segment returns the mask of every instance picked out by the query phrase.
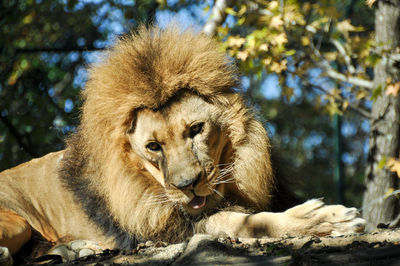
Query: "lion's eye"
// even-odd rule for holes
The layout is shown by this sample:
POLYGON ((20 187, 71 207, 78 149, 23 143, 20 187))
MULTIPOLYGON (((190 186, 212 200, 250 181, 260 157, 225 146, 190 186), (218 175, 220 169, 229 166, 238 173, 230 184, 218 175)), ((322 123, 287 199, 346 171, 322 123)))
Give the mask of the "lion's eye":
POLYGON ((201 132, 203 128, 204 124, 205 123, 198 123, 190 127, 190 137, 192 138, 201 132))
POLYGON ((162 149, 160 144, 156 142, 151 142, 147 144, 146 147, 148 150, 153 151, 160 151, 162 149))

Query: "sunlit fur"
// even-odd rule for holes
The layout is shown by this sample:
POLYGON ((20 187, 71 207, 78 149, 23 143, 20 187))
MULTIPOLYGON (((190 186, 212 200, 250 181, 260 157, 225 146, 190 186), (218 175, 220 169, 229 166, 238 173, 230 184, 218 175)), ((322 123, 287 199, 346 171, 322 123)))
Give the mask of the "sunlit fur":
POLYGON ((215 42, 210 38, 192 31, 181 31, 173 27, 162 30, 155 28, 147 29, 142 27, 139 31, 122 39, 96 64, 89 69, 89 79, 83 94, 84 103, 79 136, 69 142, 69 146, 79 147, 83 157, 89 160, 81 177, 90 179, 90 186, 104 198, 112 215, 124 229, 133 234, 147 238, 165 234, 172 236, 171 232, 187 232, 185 219, 172 204, 160 204, 169 199, 160 185, 143 165, 143 160, 132 147, 129 141, 129 132, 138 110, 147 109, 159 110, 168 105, 171 100, 184 90, 199 95, 223 112, 220 117, 218 126, 226 130, 232 150, 231 157, 227 160, 231 165, 229 178, 234 181, 235 186, 229 192, 238 198, 240 203, 255 210, 266 210, 271 198, 270 194, 273 184, 270 162, 269 143, 265 130, 245 105, 240 95, 235 92, 238 82, 236 71, 225 55, 219 51, 215 42))

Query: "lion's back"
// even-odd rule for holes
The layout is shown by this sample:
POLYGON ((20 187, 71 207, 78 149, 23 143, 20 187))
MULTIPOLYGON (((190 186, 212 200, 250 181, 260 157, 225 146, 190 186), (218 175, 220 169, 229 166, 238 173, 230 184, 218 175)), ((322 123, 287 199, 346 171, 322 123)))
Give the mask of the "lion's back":
POLYGON ((81 208, 74 200, 72 193, 65 188, 58 176, 58 171, 65 151, 58 151, 46 155, 40 158, 34 159, 10 169, 4 171, 0 173, 0 207, 12 210, 27 220, 30 225, 44 236, 48 240, 55 241, 70 234, 81 234, 86 231, 96 235, 90 227, 81 208))

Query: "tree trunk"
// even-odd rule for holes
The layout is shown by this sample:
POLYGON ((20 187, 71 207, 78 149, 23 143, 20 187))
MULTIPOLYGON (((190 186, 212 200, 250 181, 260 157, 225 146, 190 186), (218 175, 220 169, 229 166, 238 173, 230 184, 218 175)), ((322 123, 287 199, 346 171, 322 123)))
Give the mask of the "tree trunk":
MULTIPOLYGON (((391 157, 399 157, 400 145, 400 96, 386 95, 384 92, 372 105, 372 117, 370 122, 371 130, 369 144, 369 150, 366 174, 366 189, 363 200, 363 217, 368 221, 367 230, 372 230, 380 223, 390 223, 398 214, 400 209, 399 200, 394 196, 385 197, 385 195, 391 188, 395 190, 399 188, 399 179, 395 174, 390 172, 385 168, 379 167, 379 163, 383 162, 391 157)), ((389 1, 378 1, 375 20, 375 25, 376 43, 384 46, 378 48, 380 53, 383 49, 391 51, 376 65, 374 71, 374 87, 386 89, 388 77, 394 83, 400 80, 400 62, 394 60, 390 53, 398 52, 400 40, 400 0, 391 0, 389 1)))
POLYGON ((205 24, 203 28, 203 32, 207 35, 211 36, 215 36, 217 32, 217 27, 221 26, 224 22, 226 18, 227 14, 225 11, 226 8, 230 7, 234 4, 234 0, 216 0, 210 16, 205 24))

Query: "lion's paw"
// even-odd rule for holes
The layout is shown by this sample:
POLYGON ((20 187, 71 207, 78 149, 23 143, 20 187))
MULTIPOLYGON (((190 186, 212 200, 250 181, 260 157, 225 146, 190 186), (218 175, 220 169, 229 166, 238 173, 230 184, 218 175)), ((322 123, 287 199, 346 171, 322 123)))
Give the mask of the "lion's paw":
POLYGON ((88 240, 76 240, 71 242, 58 245, 51 249, 48 253, 48 254, 57 255, 61 256, 64 262, 66 261, 70 261, 87 256, 97 254, 99 254, 103 252, 103 250, 96 242, 88 240))
POLYGON ((364 219, 358 217, 359 213, 356 208, 348 208, 342 205, 324 205, 323 201, 319 199, 314 199, 308 201, 303 204, 294 207, 286 211, 284 214, 287 215, 289 220, 296 221, 292 225, 295 232, 299 234, 310 234, 320 236, 328 236, 326 235, 336 236, 350 234, 364 231, 365 225, 366 223, 364 219))
POLYGON ((13 265, 13 261, 11 257, 11 255, 7 247, 0 247, 0 265, 9 266, 13 265))

